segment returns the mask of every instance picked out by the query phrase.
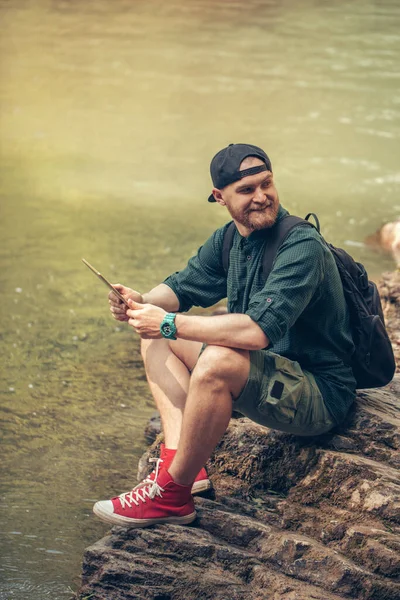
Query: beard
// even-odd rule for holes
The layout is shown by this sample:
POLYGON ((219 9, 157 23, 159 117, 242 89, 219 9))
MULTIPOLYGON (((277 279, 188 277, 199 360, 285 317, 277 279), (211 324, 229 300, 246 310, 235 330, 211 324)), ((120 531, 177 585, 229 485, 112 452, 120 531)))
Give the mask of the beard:
POLYGON ((250 231, 254 231, 271 228, 275 223, 277 218, 279 206, 279 197, 272 198, 268 198, 264 206, 257 208, 242 210, 233 209, 232 207, 228 207, 230 214, 235 221, 250 231))

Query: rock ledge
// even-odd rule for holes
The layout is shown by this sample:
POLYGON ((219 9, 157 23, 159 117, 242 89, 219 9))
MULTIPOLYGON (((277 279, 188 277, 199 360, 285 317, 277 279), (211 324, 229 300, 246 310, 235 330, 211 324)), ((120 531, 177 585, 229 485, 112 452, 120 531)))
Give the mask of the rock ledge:
MULTIPOLYGON (((76 598, 96 600, 127 600, 136 599, 169 600, 221 599, 228 600, 337 600, 347 598, 362 600, 400 600, 400 411, 399 406, 400 375, 385 389, 361 391, 345 425, 317 438, 302 438, 263 428, 245 418, 234 419, 210 460, 209 471, 216 492, 210 496, 196 499, 198 518, 193 526, 157 526, 142 530, 113 528, 110 534, 86 550, 84 558, 82 588, 76 598)), ((146 455, 158 453, 156 441, 146 455)))

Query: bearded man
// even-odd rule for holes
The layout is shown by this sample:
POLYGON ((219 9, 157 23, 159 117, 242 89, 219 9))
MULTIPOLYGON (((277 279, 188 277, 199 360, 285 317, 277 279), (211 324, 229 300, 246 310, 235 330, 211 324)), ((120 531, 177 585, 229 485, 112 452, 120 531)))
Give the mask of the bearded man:
POLYGON ((270 160, 261 147, 245 144, 232 144, 215 154, 210 167, 214 188, 208 200, 226 208, 236 225, 226 273, 222 258, 224 238, 229 224, 215 231, 184 268, 144 295, 118 284, 117 288, 129 301, 129 310, 110 292, 109 299, 111 312, 118 321, 126 321, 140 335, 143 360, 150 388, 161 416, 164 440, 155 470, 132 490, 109 500, 96 502, 93 510, 98 517, 112 524, 143 527, 157 523, 190 524, 196 517, 193 495, 211 486, 204 466, 225 431, 234 410, 265 426, 300 435, 317 435, 326 432, 344 419, 355 397, 355 380, 348 363, 354 348, 349 325, 349 316, 338 271, 331 251, 313 227, 296 227, 291 230, 278 250, 271 272, 265 282, 262 275, 263 256, 276 224, 289 213, 280 205, 270 160), (210 307, 224 298, 228 300, 228 314, 215 316, 197 316, 184 314, 193 306, 210 307))

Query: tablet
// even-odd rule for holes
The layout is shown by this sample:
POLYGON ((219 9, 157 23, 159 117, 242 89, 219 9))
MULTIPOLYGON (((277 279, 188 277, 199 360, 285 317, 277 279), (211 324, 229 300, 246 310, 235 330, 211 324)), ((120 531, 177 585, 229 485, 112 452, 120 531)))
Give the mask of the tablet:
POLYGON ((83 263, 105 284, 108 288, 112 290, 115 295, 129 308, 129 305, 127 301, 119 291, 105 278, 102 274, 83 258, 82 259, 83 263))

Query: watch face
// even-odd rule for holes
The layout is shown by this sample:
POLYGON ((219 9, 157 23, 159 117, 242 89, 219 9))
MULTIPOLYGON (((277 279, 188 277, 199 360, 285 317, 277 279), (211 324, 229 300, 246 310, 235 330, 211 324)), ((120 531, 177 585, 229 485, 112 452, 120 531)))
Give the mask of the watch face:
POLYGON ((176 328, 174 323, 175 315, 176 314, 169 313, 167 314, 166 314, 163 321, 160 326, 160 329, 162 336, 168 339, 176 339, 175 334, 176 332, 176 328))

